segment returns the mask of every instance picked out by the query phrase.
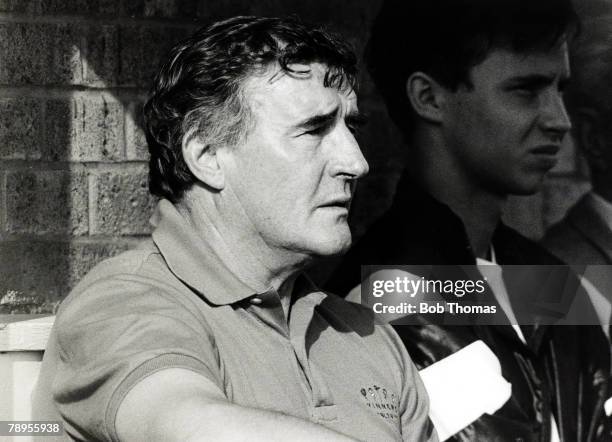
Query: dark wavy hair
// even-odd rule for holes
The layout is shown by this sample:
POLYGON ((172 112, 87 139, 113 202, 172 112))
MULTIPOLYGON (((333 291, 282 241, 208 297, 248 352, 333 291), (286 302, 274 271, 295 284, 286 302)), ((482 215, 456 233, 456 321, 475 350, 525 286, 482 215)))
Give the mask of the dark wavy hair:
POLYGON ((395 123, 409 135, 413 125, 415 116, 406 94, 406 81, 412 73, 419 71, 429 75, 445 87, 455 91, 461 84, 471 87, 470 72, 473 67, 483 62, 491 50, 504 48, 519 53, 552 49, 565 38, 572 39, 579 29, 579 22, 571 0, 386 0, 373 25, 370 39, 366 48, 366 64, 376 85, 386 102, 389 112, 395 123))
POLYGON ((149 187, 152 194, 177 202, 197 180, 187 167, 182 154, 182 144, 186 137, 201 137, 213 148, 220 145, 233 145, 246 135, 249 125, 249 108, 242 95, 242 85, 249 76, 264 72, 271 65, 276 64, 285 72, 294 75, 308 74, 308 63, 321 62, 327 67, 324 83, 325 87, 356 88, 357 61, 352 49, 343 39, 321 28, 304 24, 297 17, 281 18, 241 17, 218 22, 199 30, 193 35, 173 48, 155 79, 150 97, 144 107, 144 126, 150 154, 149 187))

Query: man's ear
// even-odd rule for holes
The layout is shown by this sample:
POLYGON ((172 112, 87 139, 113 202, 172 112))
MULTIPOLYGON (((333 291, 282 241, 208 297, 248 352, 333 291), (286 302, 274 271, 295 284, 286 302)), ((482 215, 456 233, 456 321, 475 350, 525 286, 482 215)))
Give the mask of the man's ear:
POLYGON ((185 162, 192 173, 203 183, 216 190, 222 190, 225 186, 225 176, 218 160, 217 149, 209 144, 201 137, 193 135, 184 137, 182 145, 182 152, 185 162))
POLYGON ((408 79, 406 83, 406 92, 412 106, 417 115, 426 120, 433 123, 440 123, 442 119, 442 112, 443 88, 437 81, 430 76, 422 72, 414 72, 408 79))
POLYGON ((582 151, 585 156, 591 168, 598 172, 602 172, 607 171, 610 166, 607 163, 604 149, 607 148, 600 124, 600 113, 594 109, 582 107, 577 109, 575 113, 574 129, 575 139, 578 149, 582 151))

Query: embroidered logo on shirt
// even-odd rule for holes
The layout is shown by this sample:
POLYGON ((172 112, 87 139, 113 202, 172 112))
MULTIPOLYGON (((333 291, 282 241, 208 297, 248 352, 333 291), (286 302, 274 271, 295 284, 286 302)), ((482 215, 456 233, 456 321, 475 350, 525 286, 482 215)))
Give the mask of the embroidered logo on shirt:
POLYGON ((399 397, 394 393, 384 388, 377 385, 371 385, 373 386, 363 387, 360 390, 361 395, 367 406, 383 418, 390 421, 398 421, 399 397))

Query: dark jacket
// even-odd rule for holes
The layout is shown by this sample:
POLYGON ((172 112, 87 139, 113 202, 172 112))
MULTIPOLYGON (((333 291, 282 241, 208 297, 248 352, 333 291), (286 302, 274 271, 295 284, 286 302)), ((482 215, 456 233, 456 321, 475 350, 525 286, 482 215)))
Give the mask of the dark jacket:
MULTIPOLYGON (((554 413, 562 442, 595 441, 603 423, 603 403, 606 398, 609 349, 605 336, 599 326, 537 326, 524 329, 527 345, 522 343, 510 325, 490 325, 450 326, 434 325, 423 319, 420 325, 404 325, 395 327, 416 365, 423 368, 449 355, 476 340, 483 340, 499 358, 504 378, 512 384, 512 398, 493 415, 485 415, 456 435, 454 439, 461 441, 550 441, 550 416, 554 413)), ((461 221, 449 208, 418 189, 406 178, 402 178, 392 207, 366 234, 347 255, 328 283, 327 289, 343 295, 360 283, 360 265, 436 265, 475 264, 476 260, 461 221)), ((559 260, 534 243, 501 223, 494 235, 493 241, 497 262, 501 264, 563 264, 559 260)))

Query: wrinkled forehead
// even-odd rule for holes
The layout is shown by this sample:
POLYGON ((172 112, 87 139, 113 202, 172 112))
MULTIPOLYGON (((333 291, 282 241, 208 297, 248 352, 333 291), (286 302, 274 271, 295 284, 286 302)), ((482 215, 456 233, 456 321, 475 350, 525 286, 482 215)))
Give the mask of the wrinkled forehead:
POLYGON ((331 71, 327 65, 320 63, 312 63, 310 64, 295 64, 290 66, 294 71, 288 72, 283 70, 277 65, 272 65, 246 79, 243 84, 242 94, 248 105, 252 111, 263 110, 267 112, 282 111, 289 116, 294 115, 324 113, 334 108, 338 108, 343 114, 357 108, 357 96, 347 80, 343 81, 339 88, 337 84, 326 85, 326 77, 331 71))

